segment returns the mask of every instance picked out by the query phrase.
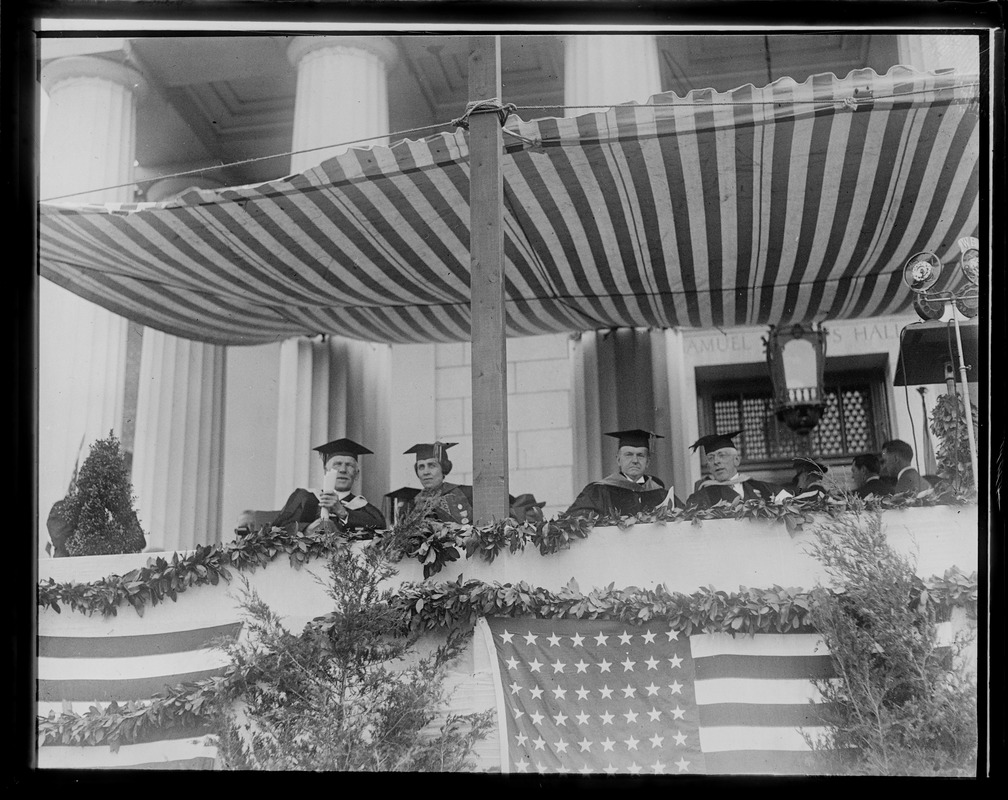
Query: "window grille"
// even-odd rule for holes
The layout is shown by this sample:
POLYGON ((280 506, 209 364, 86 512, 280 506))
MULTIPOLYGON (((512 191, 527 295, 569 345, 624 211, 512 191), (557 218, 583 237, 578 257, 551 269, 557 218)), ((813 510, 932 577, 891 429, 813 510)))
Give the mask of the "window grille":
MULTIPOLYGON (((704 433, 728 433, 741 429, 744 433, 735 439, 745 462, 765 462, 791 459, 801 452, 798 436, 776 419, 773 409, 771 388, 768 383, 731 392, 715 391, 709 395, 709 411, 715 430, 704 433)), ((826 406, 818 424, 811 434, 811 451, 821 457, 845 457, 867 452, 877 452, 880 443, 877 432, 875 400, 871 383, 864 380, 831 384, 826 380, 826 406)))

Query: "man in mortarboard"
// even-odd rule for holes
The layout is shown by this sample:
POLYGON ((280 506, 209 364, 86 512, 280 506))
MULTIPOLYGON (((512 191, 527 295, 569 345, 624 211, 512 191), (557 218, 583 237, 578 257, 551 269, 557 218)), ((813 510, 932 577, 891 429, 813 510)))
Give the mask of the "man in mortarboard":
POLYGON ((793 468, 795 469, 794 484, 797 496, 816 493, 822 495, 827 494, 827 490, 823 482, 824 475, 829 470, 828 466, 820 463, 809 457, 798 457, 793 460, 793 468))
POLYGON ((348 438, 341 438, 312 449, 320 454, 323 465, 323 487, 332 486, 331 490, 324 488, 316 490, 297 489, 292 493, 272 524, 281 527, 295 521, 299 525, 312 525, 323 517, 323 509, 338 529, 347 530, 360 528, 381 529, 387 527, 381 511, 370 503, 361 495, 354 494, 352 489, 359 472, 359 456, 373 452, 348 438))
POLYGON ((708 508, 723 500, 731 502, 738 498, 744 500, 761 499, 767 502, 791 495, 786 490, 738 472, 741 457, 733 439, 743 431, 737 431, 729 434, 718 434, 703 436, 690 446, 694 452, 701 446, 704 450, 711 475, 686 500, 686 508, 708 508))
POLYGON ((589 511, 593 511, 604 517, 635 515, 640 512, 650 512, 671 501, 678 507, 684 506, 671 489, 667 490, 660 479, 646 474, 650 459, 650 443, 652 438, 664 438, 645 430, 635 429, 604 434, 618 440, 616 460, 617 471, 584 487, 567 511, 568 514, 589 511))

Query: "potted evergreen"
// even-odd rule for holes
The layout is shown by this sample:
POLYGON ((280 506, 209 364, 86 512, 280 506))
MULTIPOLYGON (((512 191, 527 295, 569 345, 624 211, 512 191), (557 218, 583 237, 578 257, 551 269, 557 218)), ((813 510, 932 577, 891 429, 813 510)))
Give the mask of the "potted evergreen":
POLYGON ((68 556, 103 555, 141 552, 147 541, 133 505, 135 500, 124 457, 118 440, 110 430, 109 437, 95 442, 79 471, 72 480, 67 495, 52 507, 47 523, 55 557, 68 556))
MULTIPOLYGON (((972 472, 964 401, 957 393, 938 395, 932 415, 930 430, 939 442, 937 454, 938 473, 944 484, 957 494, 965 494, 975 490, 972 472)), ((977 432, 977 407, 971 403, 971 416, 975 436, 977 432)))

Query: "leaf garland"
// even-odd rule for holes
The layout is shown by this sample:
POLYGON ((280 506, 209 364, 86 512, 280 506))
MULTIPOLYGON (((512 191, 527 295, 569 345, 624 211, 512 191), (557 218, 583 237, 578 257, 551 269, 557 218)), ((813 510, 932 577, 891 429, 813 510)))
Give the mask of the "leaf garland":
POLYGON ((61 612, 61 605, 88 614, 116 615, 118 607, 128 602, 141 616, 147 604, 154 605, 168 598, 173 599, 192 585, 217 584, 221 577, 230 582, 232 568, 241 571, 265 567, 283 553, 296 570, 312 559, 322 557, 347 540, 375 537, 371 546, 378 548, 393 563, 412 557, 423 565, 425 579, 437 574, 444 566, 463 556, 492 562, 503 550, 515 554, 532 545, 544 556, 569 548, 574 541, 586 538, 595 526, 616 526, 625 531, 636 524, 690 522, 696 526, 713 519, 757 519, 782 521, 792 535, 814 520, 814 514, 836 515, 867 508, 892 509, 968 502, 966 497, 947 498, 928 493, 917 498, 908 493, 863 501, 853 494, 802 499, 788 498, 779 503, 751 500, 723 501, 707 509, 662 508, 619 518, 592 514, 565 515, 531 524, 510 519, 481 526, 412 518, 389 530, 346 535, 298 530, 294 523, 282 528, 265 527, 225 544, 200 545, 189 555, 172 554, 171 562, 160 556, 150 558, 146 566, 121 576, 114 575, 86 584, 74 582, 56 583, 51 577, 38 583, 37 604, 61 612))
POLYGON ((161 556, 149 558, 146 566, 129 572, 122 576, 114 575, 89 583, 66 582, 58 583, 50 577, 38 583, 38 606, 51 608, 59 614, 62 605, 89 615, 99 610, 103 616, 115 616, 119 606, 129 602, 142 617, 146 604, 154 605, 168 598, 174 600, 190 586, 207 584, 216 585, 222 577, 229 582, 231 578, 229 567, 241 571, 253 571, 258 567, 265 567, 282 553, 288 556, 291 566, 298 569, 310 560, 327 554, 344 539, 332 533, 299 532, 295 524, 281 528, 264 528, 227 544, 197 545, 193 553, 183 556, 174 552, 170 561, 161 556))
MULTIPOLYGON (((425 582, 404 584, 394 595, 393 606, 403 615, 404 626, 414 630, 446 630, 450 635, 471 628, 478 616, 604 619, 614 619, 638 625, 654 620, 669 624, 672 629, 687 636, 694 632, 723 632, 731 635, 813 631, 809 623, 814 594, 806 590, 773 586, 768 589, 739 588, 738 592, 719 591, 708 585, 688 595, 666 590, 662 584, 653 589, 605 587, 583 594, 574 579, 556 592, 520 582, 516 584, 485 583, 477 580, 463 581, 461 575, 456 581, 434 584, 425 582)), ((110 703, 104 707, 94 705, 84 715, 69 711, 37 718, 39 745, 108 745, 114 752, 120 745, 134 742, 147 731, 174 728, 194 729, 208 722, 231 684, 244 678, 233 664, 221 675, 168 687, 164 695, 156 695, 148 702, 110 703)), ((938 577, 918 581, 908 601, 912 605, 935 604, 940 612, 950 612, 953 607, 965 607, 974 619, 979 585, 976 571, 967 576, 954 567, 938 577)), ((324 625, 324 616, 312 622, 324 625)))

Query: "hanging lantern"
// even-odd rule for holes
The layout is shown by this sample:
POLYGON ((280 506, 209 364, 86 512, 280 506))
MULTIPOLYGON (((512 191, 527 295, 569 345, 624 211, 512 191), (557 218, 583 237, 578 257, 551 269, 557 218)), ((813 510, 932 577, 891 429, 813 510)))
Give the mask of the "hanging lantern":
POLYGON ((777 419, 783 422, 793 431, 801 435, 807 435, 816 427, 826 404, 823 383, 827 331, 820 325, 813 323, 807 325, 799 324, 781 327, 771 326, 765 342, 767 359, 774 395, 774 408, 777 419))

